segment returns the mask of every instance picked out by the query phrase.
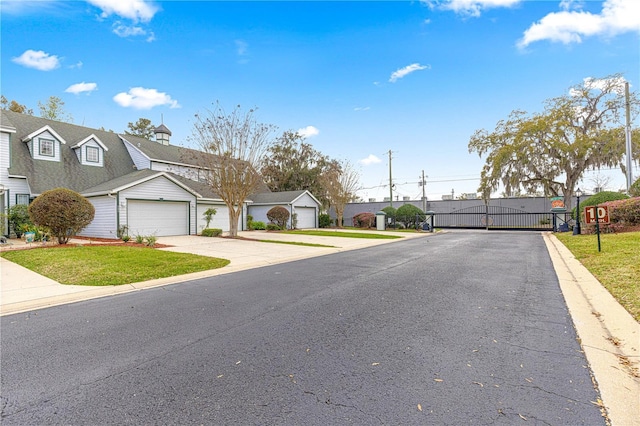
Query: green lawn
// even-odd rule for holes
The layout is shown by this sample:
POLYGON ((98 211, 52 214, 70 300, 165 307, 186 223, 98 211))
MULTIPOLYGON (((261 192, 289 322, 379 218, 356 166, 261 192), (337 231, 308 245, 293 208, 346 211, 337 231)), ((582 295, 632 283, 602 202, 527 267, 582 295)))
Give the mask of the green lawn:
POLYGON ((601 252, 598 252, 596 235, 572 235, 568 233, 557 233, 556 236, 574 255, 603 285, 636 320, 640 322, 640 231, 616 234, 601 234, 601 252))
POLYGON ((370 233, 364 231, 360 232, 353 232, 314 230, 295 230, 291 231, 281 231, 288 234, 294 234, 315 236, 338 237, 350 238, 373 239, 393 239, 404 238, 400 236, 380 234, 370 233))
POLYGON ((63 284, 95 286, 120 285, 220 268, 229 264, 229 260, 182 253, 163 251, 150 248, 115 246, 70 246, 62 248, 44 248, 10 251, 0 254, 4 258, 63 284))

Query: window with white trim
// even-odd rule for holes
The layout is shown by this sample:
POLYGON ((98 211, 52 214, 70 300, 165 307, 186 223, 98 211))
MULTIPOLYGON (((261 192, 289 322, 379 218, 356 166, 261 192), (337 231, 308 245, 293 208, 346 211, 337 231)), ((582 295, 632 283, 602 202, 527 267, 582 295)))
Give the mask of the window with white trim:
POLYGON ((86 146, 86 160, 87 162, 98 163, 99 161, 99 148, 90 146, 86 146))
POLYGON ((54 140, 44 139, 39 139, 39 151, 40 155, 45 156, 54 157, 55 155, 54 147, 55 142, 54 140))
POLYGON ((16 194, 16 205, 28 205, 29 203, 30 198, 29 194, 16 194))

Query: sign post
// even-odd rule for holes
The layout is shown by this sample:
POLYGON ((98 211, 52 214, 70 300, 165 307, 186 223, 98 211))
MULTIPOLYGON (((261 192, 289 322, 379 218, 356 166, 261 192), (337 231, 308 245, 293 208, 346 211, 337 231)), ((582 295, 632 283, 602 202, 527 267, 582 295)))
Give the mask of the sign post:
POLYGON ((608 206, 589 206, 584 208, 585 222, 587 224, 596 224, 596 229, 598 245, 598 251, 601 252, 600 229, 600 224, 606 224, 610 223, 609 211, 608 206))

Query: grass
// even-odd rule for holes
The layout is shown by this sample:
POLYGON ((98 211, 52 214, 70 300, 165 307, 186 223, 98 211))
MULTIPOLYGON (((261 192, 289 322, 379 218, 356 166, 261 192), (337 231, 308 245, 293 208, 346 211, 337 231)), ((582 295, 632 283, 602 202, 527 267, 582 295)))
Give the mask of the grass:
POLYGON ((157 250, 150 248, 111 246, 72 246, 63 248, 41 248, 37 249, 8 251, 1 254, 4 258, 63 284, 93 286, 120 285, 220 268, 228 264, 229 260, 189 254, 157 250))
POLYGON ((602 251, 598 252, 596 235, 584 235, 574 236, 568 233, 554 234, 574 255, 602 284, 635 319, 640 322, 640 232, 629 232, 616 234, 601 234, 601 245, 602 251))
POLYGON ((288 234, 308 235, 313 236, 338 237, 350 238, 373 239, 395 239, 402 238, 404 237, 392 235, 379 234, 364 232, 352 232, 334 231, 312 230, 294 230, 292 231, 282 231, 288 234))

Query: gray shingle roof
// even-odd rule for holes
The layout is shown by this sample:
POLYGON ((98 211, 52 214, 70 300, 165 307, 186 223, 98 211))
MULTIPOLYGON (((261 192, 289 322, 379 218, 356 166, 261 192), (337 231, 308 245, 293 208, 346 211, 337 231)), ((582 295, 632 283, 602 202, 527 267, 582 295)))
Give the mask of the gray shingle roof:
POLYGON ((37 195, 47 190, 59 187, 64 187, 80 192, 118 177, 126 175, 135 170, 134 165, 127 151, 119 137, 116 133, 79 126, 73 124, 54 121, 38 117, 2 110, 2 122, 11 122, 18 132, 11 135, 11 146, 12 162, 8 172, 12 175, 27 176, 32 193, 37 195), (28 148, 28 144, 22 141, 22 138, 48 125, 67 142, 62 147, 60 154, 61 162, 33 160, 28 148), (81 164, 71 146, 92 134, 96 135, 108 149, 104 157, 104 167, 86 166, 81 164))
POLYGON ((286 191, 278 192, 262 193, 256 194, 251 197, 252 201, 256 204, 287 204, 292 202, 302 195, 307 191, 303 190, 299 190, 297 191, 286 191))
MULTIPOLYGON (((0 121, 4 127, 15 127, 17 132, 11 135, 11 144, 12 162, 9 171, 10 175, 27 177, 33 194, 37 195, 47 190, 59 187, 65 187, 81 193, 90 193, 107 192, 157 173, 159 171, 137 170, 123 142, 125 139, 153 161, 203 167, 211 164, 211 155, 197 150, 171 145, 163 145, 145 138, 95 129, 13 112, 1 109, 0 121), (30 153, 27 144, 22 139, 48 125, 67 142, 61 146, 61 162, 35 160, 30 153), (109 149, 104 156, 104 167, 99 167, 82 165, 71 147, 93 134, 109 149)), ((208 185, 166 172, 166 173, 205 198, 220 199, 208 185)), ((263 183, 256 192, 269 192, 268 187, 263 183)))

